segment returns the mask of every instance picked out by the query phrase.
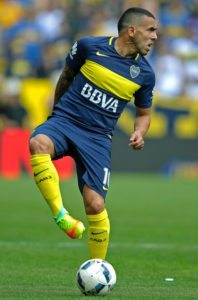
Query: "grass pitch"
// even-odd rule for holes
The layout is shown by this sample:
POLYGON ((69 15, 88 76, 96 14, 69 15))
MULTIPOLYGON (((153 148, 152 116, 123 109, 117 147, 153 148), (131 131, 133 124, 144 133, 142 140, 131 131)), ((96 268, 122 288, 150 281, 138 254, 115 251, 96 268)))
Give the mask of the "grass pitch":
MULTIPOLYGON (((112 174, 111 186, 107 199, 107 206, 111 222, 111 234, 110 245, 107 259, 114 267, 117 273, 117 284, 115 288, 106 298, 111 299, 146 299, 165 300, 198 299, 198 244, 197 240, 198 214, 198 186, 196 181, 174 179, 151 175, 112 174), (166 281, 166 278, 173 278, 173 281, 166 281)), ((15 181, 0 180, 0 299, 79 299, 84 298, 76 286, 75 275, 80 264, 88 259, 87 253, 86 234, 81 241, 70 240, 53 222, 49 209, 39 193, 32 179, 27 176, 15 181)), ((87 225, 81 198, 77 188, 76 178, 61 183, 61 187, 65 205, 72 215, 83 220, 87 225)))

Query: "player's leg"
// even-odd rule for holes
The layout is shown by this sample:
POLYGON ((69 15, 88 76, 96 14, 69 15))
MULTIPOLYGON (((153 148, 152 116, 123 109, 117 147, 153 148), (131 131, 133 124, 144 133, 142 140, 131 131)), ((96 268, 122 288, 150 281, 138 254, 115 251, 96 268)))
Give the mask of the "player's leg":
POLYGON ((88 246, 91 259, 92 258, 98 258, 105 259, 107 252, 109 241, 110 228, 110 224, 107 212, 105 208, 104 202, 104 198, 98 193, 91 189, 85 184, 83 188, 83 196, 85 209, 88 221, 88 246))
POLYGON ((31 163, 32 166, 34 179, 41 193, 47 202, 51 210, 55 220, 59 227, 66 232, 66 234, 72 238, 78 239, 82 237, 82 233, 85 231, 84 226, 81 221, 76 220, 70 216, 65 208, 64 208, 61 194, 59 184, 59 177, 55 167, 53 163, 52 164, 52 159, 55 155, 54 144, 50 138, 46 135, 42 134, 37 134, 30 139, 30 143, 31 163))
POLYGON ((98 258, 105 259, 107 252, 109 242, 110 224, 107 212, 105 208, 105 199, 109 185, 110 175, 110 167, 111 141, 106 137, 89 133, 82 132, 79 136, 75 146, 73 154, 76 164, 79 188, 83 196, 85 209, 88 222, 88 246, 91 258, 98 258))
POLYGON ((59 180, 58 175, 50 157, 54 157, 54 146, 52 140, 47 136, 43 134, 38 134, 30 139, 30 149, 31 157, 30 161, 32 166, 34 180, 44 198, 45 198, 52 212, 53 216, 57 216, 61 209, 63 205, 60 191, 59 186, 59 180))

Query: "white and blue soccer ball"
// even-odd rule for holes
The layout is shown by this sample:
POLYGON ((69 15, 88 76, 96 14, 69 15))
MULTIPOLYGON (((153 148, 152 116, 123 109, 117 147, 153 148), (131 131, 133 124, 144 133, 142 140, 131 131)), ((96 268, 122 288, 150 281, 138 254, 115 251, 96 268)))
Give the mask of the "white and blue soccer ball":
POLYGON ((77 284, 79 288, 84 295, 92 295, 90 296, 97 295, 106 295, 112 290, 116 283, 116 273, 112 265, 108 262, 104 260, 100 259, 90 259, 82 264, 77 272, 77 284))

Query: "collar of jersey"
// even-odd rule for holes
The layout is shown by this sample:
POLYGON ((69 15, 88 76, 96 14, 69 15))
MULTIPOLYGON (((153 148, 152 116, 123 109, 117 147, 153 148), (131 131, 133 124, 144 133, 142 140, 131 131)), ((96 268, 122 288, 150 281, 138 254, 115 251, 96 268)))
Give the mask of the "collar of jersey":
MULTIPOLYGON (((114 44, 115 46, 116 37, 113 36, 109 38, 109 45, 113 47, 115 51, 115 49, 114 44)), ((137 53, 135 57, 131 57, 128 59, 132 59, 131 58, 137 61, 139 57, 139 53, 137 53)), ((119 55, 116 51, 115 52, 119 55)))

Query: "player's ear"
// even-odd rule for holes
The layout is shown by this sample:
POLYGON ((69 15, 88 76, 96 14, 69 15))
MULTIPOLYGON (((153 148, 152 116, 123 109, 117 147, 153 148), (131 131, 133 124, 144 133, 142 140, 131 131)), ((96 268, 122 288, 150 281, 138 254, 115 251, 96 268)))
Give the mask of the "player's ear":
POLYGON ((135 27, 133 25, 129 25, 128 28, 128 35, 131 37, 133 37, 135 32, 135 27))

